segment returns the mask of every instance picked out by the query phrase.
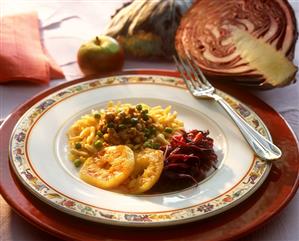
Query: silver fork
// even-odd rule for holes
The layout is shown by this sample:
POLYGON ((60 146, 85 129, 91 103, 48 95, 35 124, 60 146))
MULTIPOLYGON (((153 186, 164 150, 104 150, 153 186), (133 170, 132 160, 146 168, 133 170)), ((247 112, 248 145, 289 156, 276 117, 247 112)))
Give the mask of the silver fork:
POLYGON ((261 159, 266 160, 274 160, 280 158, 282 154, 280 149, 269 140, 260 134, 254 129, 236 113, 233 109, 222 97, 217 94, 215 89, 206 78, 201 70, 195 63, 193 59, 189 56, 183 60, 179 55, 177 59, 174 55, 173 57, 178 70, 192 95, 197 98, 206 98, 213 99, 220 104, 222 108, 226 111, 238 127, 246 140, 255 152, 261 159))

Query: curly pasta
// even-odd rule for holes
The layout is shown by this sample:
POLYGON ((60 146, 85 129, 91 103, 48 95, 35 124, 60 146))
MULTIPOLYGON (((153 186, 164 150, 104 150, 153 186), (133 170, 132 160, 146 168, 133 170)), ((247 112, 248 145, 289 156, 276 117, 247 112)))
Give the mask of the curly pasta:
POLYGON ((127 103, 123 104, 119 102, 115 103, 109 102, 106 109, 96 110, 92 110, 90 114, 84 115, 71 126, 68 131, 68 137, 70 152, 69 158, 75 163, 79 160, 81 164, 85 162, 87 158, 95 156, 102 147, 124 144, 135 150, 145 147, 150 147, 156 149, 161 145, 165 145, 175 132, 183 128, 183 122, 177 119, 177 112, 171 112, 171 106, 168 106, 164 109, 160 106, 151 107, 145 104, 132 105, 127 103))

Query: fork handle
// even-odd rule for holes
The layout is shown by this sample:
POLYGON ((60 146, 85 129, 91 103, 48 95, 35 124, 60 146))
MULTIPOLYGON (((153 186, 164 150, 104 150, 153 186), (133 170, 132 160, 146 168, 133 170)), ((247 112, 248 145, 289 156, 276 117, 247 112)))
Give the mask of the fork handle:
POLYGON ((272 160, 280 158, 282 154, 280 149, 269 140, 260 134, 252 127, 241 117, 239 115, 224 99, 219 96, 218 95, 215 99, 229 115, 238 127, 250 146, 251 146, 256 153, 261 159, 268 160, 272 160))

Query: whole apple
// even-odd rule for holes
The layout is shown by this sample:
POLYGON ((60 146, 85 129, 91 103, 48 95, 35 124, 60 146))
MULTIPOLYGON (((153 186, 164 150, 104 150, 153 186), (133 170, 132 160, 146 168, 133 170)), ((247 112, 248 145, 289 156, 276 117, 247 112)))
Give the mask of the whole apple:
POLYGON ((77 61, 82 72, 86 75, 90 75, 98 73, 102 73, 120 70, 122 69, 124 62, 124 52, 122 48, 118 42, 114 38, 107 36, 103 35, 99 35, 90 41, 86 43, 82 44, 78 51, 77 56, 77 61))

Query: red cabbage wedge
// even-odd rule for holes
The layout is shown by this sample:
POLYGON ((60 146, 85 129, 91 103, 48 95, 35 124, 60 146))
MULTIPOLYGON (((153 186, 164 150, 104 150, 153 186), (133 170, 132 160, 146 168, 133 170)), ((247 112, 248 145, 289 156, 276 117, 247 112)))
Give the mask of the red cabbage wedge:
POLYGON ((261 88, 273 88, 277 86, 284 86, 293 82, 297 69, 292 62, 297 36, 296 20, 292 9, 287 0, 228 0, 224 1, 214 0, 198 0, 187 12, 182 19, 176 34, 175 45, 178 54, 183 57, 189 54, 202 69, 205 74, 216 79, 230 80, 235 81, 241 84, 261 88))

